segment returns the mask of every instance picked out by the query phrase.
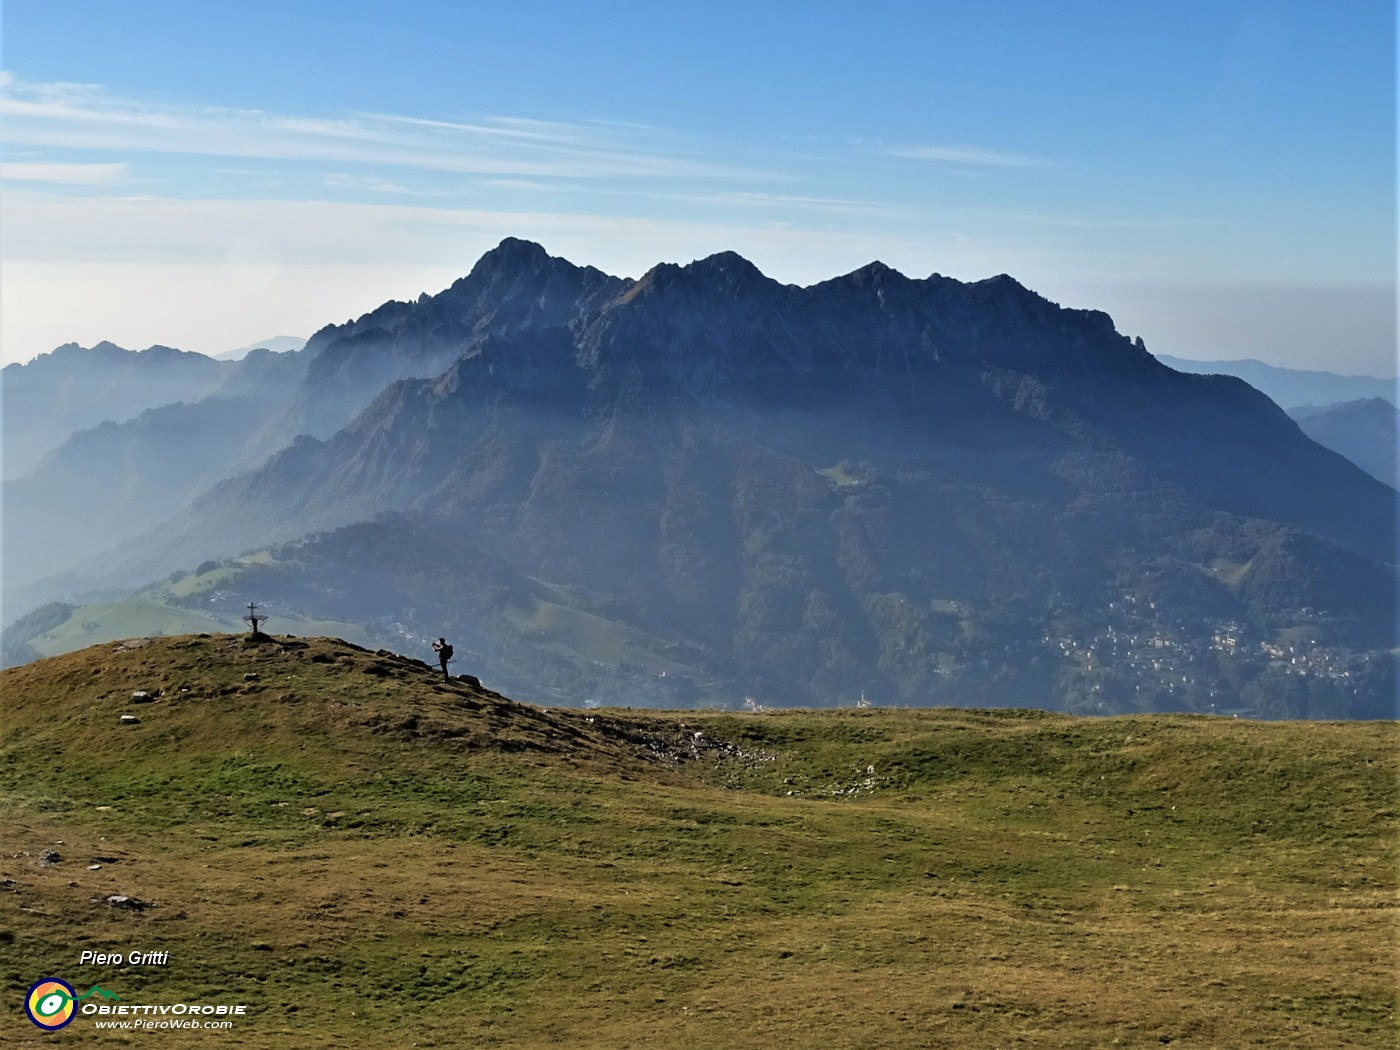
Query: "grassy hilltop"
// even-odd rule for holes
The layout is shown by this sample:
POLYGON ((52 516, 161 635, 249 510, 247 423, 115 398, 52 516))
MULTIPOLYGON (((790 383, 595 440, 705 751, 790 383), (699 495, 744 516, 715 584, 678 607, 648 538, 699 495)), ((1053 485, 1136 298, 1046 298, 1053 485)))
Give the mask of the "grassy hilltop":
POLYGON ((549 710, 516 703, 406 659, 332 640, 213 635, 106 644, 0 673, 0 901, 0 1045, 127 1045, 151 1034, 97 1032, 87 1018, 52 1036, 23 1018, 23 992, 42 976, 109 988, 129 1003, 238 1002, 250 1007, 231 1032, 155 1034, 188 1045, 279 1047, 862 1047, 1393 1047, 1396 1032, 1398 726, 1393 723, 1257 723, 1169 716, 1092 720, 1025 711, 855 710, 737 715, 549 710), (79 967, 80 950, 170 952, 166 967, 79 967), (115 893, 150 902, 142 911, 108 905, 115 893))

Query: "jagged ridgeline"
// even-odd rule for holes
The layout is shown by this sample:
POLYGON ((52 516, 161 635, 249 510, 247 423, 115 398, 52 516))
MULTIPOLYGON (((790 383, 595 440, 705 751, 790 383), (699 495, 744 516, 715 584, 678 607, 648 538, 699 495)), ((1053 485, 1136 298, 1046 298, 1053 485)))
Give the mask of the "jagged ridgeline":
MULTIPOLYGON (((206 487, 208 464, 197 464, 183 510, 95 558, 70 558, 61 575, 24 582, 11 616, 100 587, 138 609, 226 615, 253 598, 287 621, 349 624, 362 642, 424 654, 428 640, 446 634, 485 679, 517 695, 553 702, 682 706, 882 704, 1032 706, 1078 711, 1234 711, 1266 716, 1387 717, 1395 713, 1396 491, 1308 439, 1280 408, 1240 380, 1172 371, 1097 311, 1060 308, 1005 275, 969 284, 937 275, 914 280, 877 263, 808 288, 779 284, 732 252, 623 280, 549 255, 536 244, 508 239, 447 290, 320 330, 276 381, 252 443, 264 462, 206 487)), ((10 633, 11 652, 29 656, 119 635, 122 614, 75 611, 56 627, 10 633)), ((251 454, 246 437, 226 459, 243 471, 251 454)), ((99 506, 102 481, 84 491, 99 506)))

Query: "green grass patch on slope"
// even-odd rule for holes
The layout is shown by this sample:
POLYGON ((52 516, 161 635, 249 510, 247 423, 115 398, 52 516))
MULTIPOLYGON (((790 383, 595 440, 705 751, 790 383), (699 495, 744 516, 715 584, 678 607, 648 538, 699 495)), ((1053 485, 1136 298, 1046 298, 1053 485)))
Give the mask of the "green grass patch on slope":
MULTIPOLYGON (((13 905, 0 919, 3 1042, 33 1037, 17 1003, 39 976, 110 987, 130 1002, 246 1002, 229 1045, 695 1047, 1274 1046, 1391 1047, 1395 1031, 1397 727, 1391 723, 1285 724, 1173 716, 1091 720, 1027 711, 875 710, 733 714, 549 710, 515 703, 416 662, 328 639, 249 640, 217 635, 102 646, 2 673, 0 889, 13 905), (80 949, 131 950, 170 951, 167 967, 79 967, 80 949), (152 902, 140 912, 107 905, 114 893, 152 902)), ((81 1018, 63 1036, 82 1045, 125 1045, 81 1018)))
POLYGON ((142 601, 127 601, 78 606, 67 620, 29 641, 30 645, 45 656, 51 656, 128 637, 174 635, 205 631, 233 629, 233 623, 219 616, 142 601))
POLYGON ((511 608, 505 612, 505 619, 521 633, 548 635, 554 639, 544 647, 566 657, 612 664, 627 664, 652 673, 695 674, 693 669, 664 655, 664 651, 674 646, 663 639, 634 630, 619 623, 586 611, 537 599, 529 609, 511 608))

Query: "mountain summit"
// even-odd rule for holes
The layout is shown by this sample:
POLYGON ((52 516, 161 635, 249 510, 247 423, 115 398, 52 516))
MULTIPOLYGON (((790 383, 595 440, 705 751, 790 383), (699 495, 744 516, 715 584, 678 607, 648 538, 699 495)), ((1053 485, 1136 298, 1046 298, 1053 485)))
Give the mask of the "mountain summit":
POLYGON ((1161 364, 1101 312, 1062 308, 1004 275, 969 284, 939 275, 913 279, 877 262, 807 288, 778 283, 733 252, 654 268, 633 282, 569 263, 528 242, 508 239, 439 295, 386 305, 313 336, 297 410, 311 431, 252 473, 217 484, 170 523, 110 557, 131 582, 260 547, 258 560, 189 576, 168 599, 207 602, 210 587, 284 604, 310 617, 388 624, 412 638, 448 634, 512 694, 575 702, 832 704, 867 697, 906 704, 1017 704, 1097 711, 1168 709, 1338 716, 1385 713, 1393 702, 1395 492, 1307 438, 1275 404, 1238 379, 1181 374, 1161 364))

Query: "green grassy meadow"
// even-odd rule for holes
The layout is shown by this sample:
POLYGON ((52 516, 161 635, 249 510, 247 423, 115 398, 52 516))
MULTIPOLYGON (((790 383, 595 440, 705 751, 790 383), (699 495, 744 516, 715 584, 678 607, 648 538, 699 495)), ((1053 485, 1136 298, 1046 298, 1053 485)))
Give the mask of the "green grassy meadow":
POLYGON ((923 1047, 1395 1047, 1397 1027, 1397 819, 1400 729, 1395 723, 1263 723, 1179 716, 1085 719, 1037 712, 879 709, 732 714, 559 710, 518 704, 409 660, 334 640, 198 635, 110 643, 0 672, 0 1045, 208 1045, 269 1047, 890 1048, 923 1047), (88 1016, 47 1035, 24 1019, 25 989, 44 976, 110 989, 129 1003, 246 1003, 232 1030, 208 1033, 97 1030, 88 1016), (166 966, 79 966, 81 950, 170 952, 166 966), (114 893, 150 902, 139 912, 107 904, 114 893))

